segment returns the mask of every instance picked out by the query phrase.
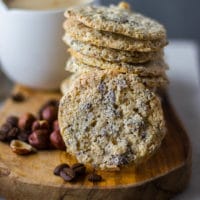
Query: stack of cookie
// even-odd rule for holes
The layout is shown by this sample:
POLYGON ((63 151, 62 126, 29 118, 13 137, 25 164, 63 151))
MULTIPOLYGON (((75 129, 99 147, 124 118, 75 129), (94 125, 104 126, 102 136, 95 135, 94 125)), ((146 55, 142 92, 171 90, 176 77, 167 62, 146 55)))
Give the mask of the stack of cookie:
POLYGON ((70 47, 71 57, 67 63, 66 70, 72 73, 72 76, 64 81, 61 87, 64 96, 60 102, 59 117, 59 122, 63 138, 67 147, 67 152, 75 156, 80 162, 104 169, 113 168, 131 163, 138 164, 146 160, 158 149, 165 134, 165 126, 162 108, 159 97, 156 94, 153 89, 162 88, 166 86, 168 82, 165 72, 168 67, 163 58, 163 47, 167 44, 166 37, 166 32, 163 26, 155 21, 135 12, 131 12, 128 4, 120 2, 119 6, 103 7, 88 6, 73 8, 66 11, 65 15, 67 19, 64 25, 65 31, 65 35, 63 39, 70 47))
MULTIPOLYGON (((120 3, 118 7, 94 7, 90 6, 86 7, 81 7, 68 10, 65 14, 67 18, 66 22, 64 23, 65 35, 63 39, 70 47, 69 51, 73 57, 67 62, 66 70, 76 74, 72 76, 72 80, 80 73, 89 71, 95 69, 103 70, 106 69, 112 69, 117 70, 123 73, 132 73, 142 77, 142 82, 149 87, 165 87, 168 82, 165 72, 168 67, 167 66, 163 59, 163 47, 167 44, 166 37, 166 32, 163 26, 157 22, 140 14, 131 12, 129 9, 129 5, 125 3, 120 3)), ((66 79, 62 86, 64 91, 68 86, 70 79, 66 79)))

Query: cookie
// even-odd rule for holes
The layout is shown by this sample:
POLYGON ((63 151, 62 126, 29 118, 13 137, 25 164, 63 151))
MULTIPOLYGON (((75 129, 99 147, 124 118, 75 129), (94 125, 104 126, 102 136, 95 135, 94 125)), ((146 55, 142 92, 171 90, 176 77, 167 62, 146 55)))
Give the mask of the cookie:
POLYGON ((70 89, 72 85, 75 81, 78 76, 79 78, 79 74, 78 73, 74 73, 70 75, 70 76, 63 80, 60 86, 61 93, 64 95, 66 92, 66 91, 70 89))
POLYGON ((94 45, 88 44, 90 43, 86 43, 76 40, 74 40, 66 35, 63 37, 63 41, 73 49, 73 50, 78 52, 84 55, 87 55, 93 57, 100 58, 107 61, 114 62, 136 63, 144 63, 148 61, 157 59, 158 58, 163 56, 163 51, 157 51, 159 52, 154 51, 150 52, 145 52, 127 51, 123 51, 115 49, 108 48, 102 47, 98 47, 94 45))
POLYGON ((81 75, 73 85, 70 91, 66 92, 60 102, 58 118, 62 136, 67 148, 67 152, 75 156, 79 162, 103 169, 113 168, 133 163, 136 165, 147 160, 159 147, 165 135, 165 124, 160 99, 151 90, 147 89, 144 85, 133 78, 134 74, 122 74, 115 71, 105 70, 100 71, 92 71, 81 75))
POLYGON ((156 39, 162 40, 166 38, 166 32, 165 28, 161 24, 154 20, 135 12, 130 12, 130 10, 121 8, 116 6, 107 7, 99 6, 84 6, 72 8, 66 11, 64 15, 68 18, 71 18, 79 21, 89 27, 93 29, 121 34, 121 35, 125 35, 131 37, 135 39, 144 40, 158 40, 156 39))
POLYGON ((124 63, 120 62, 116 63, 105 61, 102 60, 94 57, 90 57, 86 55, 83 55, 71 49, 69 49, 69 51, 73 57, 74 57, 80 62, 86 64, 90 66, 96 67, 102 69, 113 69, 117 70, 121 72, 129 72, 142 75, 158 75, 164 73, 167 68, 168 70, 168 66, 167 65, 162 58, 142 64, 132 64, 124 63))
POLYGON ((164 47, 167 43, 165 39, 159 40, 137 40, 130 37, 124 36, 119 34, 102 31, 99 31, 86 26, 83 24, 75 20, 67 19, 64 24, 64 28, 67 36, 79 41, 102 47, 111 48, 122 50, 133 51, 146 52, 153 51, 157 51, 164 47))
MULTIPOLYGON (((134 77, 135 80, 140 81, 149 88, 165 88, 168 86, 169 82, 167 77, 165 73, 164 73, 157 76, 142 76, 139 74, 134 77)), ((92 67, 81 63, 80 63, 73 58, 68 61, 66 66, 66 70, 72 72, 70 73, 74 73, 73 77, 77 77, 76 78, 83 73, 92 71, 97 70, 101 71, 101 69, 92 67)), ((68 86, 68 84, 65 84, 65 80, 64 83, 62 85, 63 90, 61 91, 66 91, 68 86)), ((67 79, 66 81, 67 83, 71 82, 71 79, 67 79)), ((73 78, 73 81, 75 81, 75 78, 73 78)))

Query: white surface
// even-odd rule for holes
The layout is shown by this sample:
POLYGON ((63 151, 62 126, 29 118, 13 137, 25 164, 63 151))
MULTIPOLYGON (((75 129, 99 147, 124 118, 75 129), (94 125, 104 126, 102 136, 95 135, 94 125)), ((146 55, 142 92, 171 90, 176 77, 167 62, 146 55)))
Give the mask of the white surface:
POLYGON ((193 151, 193 158, 192 175, 190 184, 186 191, 174 199, 178 200, 200 200, 200 143, 200 97, 199 76, 198 69, 199 67, 198 48, 196 44, 192 42, 172 41, 166 49, 166 58, 169 64, 170 68, 168 73, 170 81, 169 93, 172 101, 185 127, 188 132, 192 145, 193 151))
POLYGON ((166 49, 166 58, 169 64, 170 68, 168 73, 170 81, 169 93, 172 101, 180 117, 188 132, 189 136, 191 140, 193 151, 193 160, 192 175, 190 184, 188 188, 181 194, 176 197, 175 200, 199 200, 200 198, 200 143, 199 145, 200 139, 200 92, 198 66, 199 68, 198 48, 196 44, 192 42, 186 41, 171 41, 169 45, 166 49))

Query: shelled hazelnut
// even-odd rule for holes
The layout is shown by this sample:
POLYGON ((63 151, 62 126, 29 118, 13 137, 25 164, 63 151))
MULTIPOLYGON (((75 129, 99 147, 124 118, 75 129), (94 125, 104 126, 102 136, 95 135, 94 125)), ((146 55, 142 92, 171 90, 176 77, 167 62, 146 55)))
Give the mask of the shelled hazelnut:
POLYGON ((21 116, 20 117, 18 122, 18 126, 20 129, 21 130, 31 130, 32 125, 33 123, 36 119, 33 114, 29 113, 26 113, 21 116))
POLYGON ((53 120, 54 122, 57 118, 58 111, 56 107, 52 106, 49 106, 45 108, 42 112, 42 119, 48 121, 49 123, 53 123, 53 120))
POLYGON ((55 120, 53 123, 53 130, 60 130, 58 120, 55 120))
POLYGON ((49 125, 48 121, 44 120, 37 120, 33 123, 32 127, 32 131, 44 129, 49 130, 49 125))
POLYGON ((59 130, 55 130, 51 133, 50 137, 50 141, 52 146, 57 149, 61 150, 65 150, 66 148, 65 144, 62 138, 59 130))
POLYGON ((44 150, 44 149, 48 149, 49 147, 49 135, 48 130, 43 129, 41 130, 36 130, 30 134, 29 139, 28 137, 29 144, 30 144, 37 149, 44 150))

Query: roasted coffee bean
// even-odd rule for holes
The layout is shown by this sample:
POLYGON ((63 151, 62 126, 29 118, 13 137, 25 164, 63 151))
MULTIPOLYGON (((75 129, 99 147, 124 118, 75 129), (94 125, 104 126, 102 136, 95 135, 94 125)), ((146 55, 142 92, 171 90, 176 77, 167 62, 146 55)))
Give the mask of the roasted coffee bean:
POLYGON ((94 173, 89 174, 88 179, 88 181, 93 182, 98 182, 102 181, 102 179, 101 175, 99 175, 93 172, 94 173))
POLYGON ((60 173, 60 175, 64 180, 70 182, 68 181, 73 181, 76 177, 76 175, 74 171, 70 168, 64 168, 60 173))
POLYGON ((73 165, 72 164, 71 169, 73 169, 77 176, 78 175, 84 175, 86 171, 86 166, 85 168, 84 164, 81 163, 77 163, 73 165))
POLYGON ((6 121, 6 122, 10 124, 14 127, 17 127, 18 125, 18 117, 14 116, 9 116, 6 121))
POLYGON ((18 92, 19 93, 16 93, 11 95, 11 99, 15 102, 20 102, 18 103, 23 102, 25 101, 25 98, 23 94, 18 92))
POLYGON ((19 128, 15 127, 13 128, 9 131, 7 135, 6 140, 9 142, 17 138, 19 132, 19 128))
POLYGON ((54 169, 54 173, 53 171, 54 175, 59 176, 60 176, 60 172, 65 168, 69 168, 69 165, 65 163, 59 165, 54 169))

